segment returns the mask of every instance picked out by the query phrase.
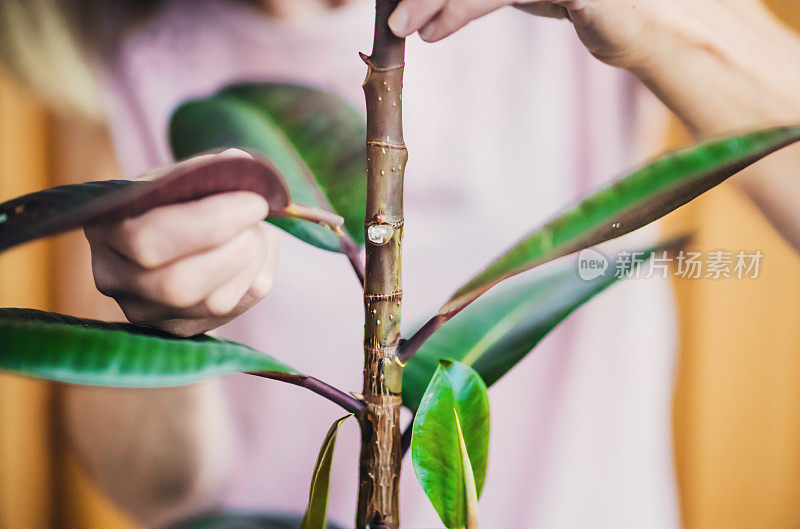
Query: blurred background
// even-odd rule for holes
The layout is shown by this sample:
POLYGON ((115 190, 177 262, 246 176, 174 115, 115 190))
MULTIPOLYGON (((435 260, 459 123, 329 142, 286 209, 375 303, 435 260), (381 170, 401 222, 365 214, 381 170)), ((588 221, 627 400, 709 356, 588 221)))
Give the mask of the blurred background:
MULTIPOLYGON (((674 281, 679 308, 681 345, 673 410, 674 446, 684 526, 691 529, 797 528, 800 524, 800 412, 800 259, 730 182, 667 217, 662 228, 668 233, 695 232, 694 246, 707 250, 718 248, 760 250, 764 255, 760 276, 755 281, 674 281)), ((5 529, 72 528, 132 528, 137 526, 100 495, 58 434, 59 386, 0 374, 0 525, 5 529)), ((117 170, 105 125, 84 118, 68 117, 50 111, 0 69, 0 201, 53 185, 116 177, 117 170)), ((14 250, 0 257, 0 306, 18 306, 65 312, 85 317, 122 318, 114 303, 95 293, 91 279, 88 246, 78 233, 14 250)), ((800 30, 800 7, 797 0, 767 0, 771 8, 796 29, 800 30)), ((664 150, 687 142, 689 137, 673 122, 663 132, 664 150)))

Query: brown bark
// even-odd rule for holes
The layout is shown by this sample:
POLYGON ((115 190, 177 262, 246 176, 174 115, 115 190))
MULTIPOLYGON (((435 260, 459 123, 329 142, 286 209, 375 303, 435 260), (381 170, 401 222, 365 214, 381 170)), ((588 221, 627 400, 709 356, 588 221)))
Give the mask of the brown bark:
POLYGON ((367 106, 367 200, 365 226, 366 234, 366 272, 364 294, 365 318, 365 363, 363 396, 366 407, 361 417, 362 441, 357 519, 357 529, 374 529, 379 526, 395 529, 399 528, 398 491, 401 457, 400 448, 400 421, 402 365, 397 359, 396 354, 400 339, 399 323, 402 296, 401 255, 403 228, 403 178, 407 156, 403 139, 401 105, 404 58, 404 40, 396 37, 389 30, 387 21, 398 0, 377 0, 374 44, 371 57, 362 56, 368 67, 364 88, 367 106))

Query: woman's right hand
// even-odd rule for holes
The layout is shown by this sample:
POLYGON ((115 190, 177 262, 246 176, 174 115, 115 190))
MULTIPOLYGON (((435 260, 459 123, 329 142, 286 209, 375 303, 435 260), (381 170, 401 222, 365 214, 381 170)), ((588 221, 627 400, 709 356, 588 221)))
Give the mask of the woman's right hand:
MULTIPOLYGON (((155 208, 144 214, 118 223, 87 228, 85 233, 91 247, 94 278, 99 291, 115 300, 132 323, 157 328, 178 336, 190 336, 206 332, 228 322, 250 308, 267 295, 272 286, 278 264, 279 246, 276 229, 262 222, 268 212, 267 202, 257 194, 246 192, 233 192, 207 197, 196 201, 155 208)), ((250 156, 243 152, 232 150, 215 156, 250 156)), ((158 176, 168 173, 173 168, 157 171, 158 176)), ((181 163, 189 164, 208 155, 181 163)))
POLYGON ((571 21, 583 43, 591 53, 606 63, 625 68, 635 68, 653 52, 652 47, 661 45, 660 39, 654 39, 653 29, 657 22, 669 18, 691 18, 681 16, 685 9, 702 11, 709 0, 465 0, 402 0, 389 19, 389 26, 396 35, 404 38, 417 30, 424 41, 433 42, 443 39, 468 23, 499 8, 512 5, 522 10, 536 15, 557 18, 567 18, 571 21))

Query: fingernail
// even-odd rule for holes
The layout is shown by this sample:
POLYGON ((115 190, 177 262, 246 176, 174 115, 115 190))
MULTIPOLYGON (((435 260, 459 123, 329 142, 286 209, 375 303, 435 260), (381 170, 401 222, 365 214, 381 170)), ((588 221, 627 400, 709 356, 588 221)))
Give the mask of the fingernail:
POLYGON ((251 159, 254 157, 247 152, 241 149, 235 148, 229 148, 219 153, 218 157, 235 158, 237 157, 242 158, 247 158, 251 159))
POLYGON ((407 27, 409 20, 409 15, 405 6, 400 5, 396 8, 388 20, 388 24, 393 33, 400 38, 408 36, 407 27))
POLYGON ((435 32, 436 28, 435 24, 429 23, 419 31, 419 35, 422 40, 426 41, 430 41, 433 36, 435 32))

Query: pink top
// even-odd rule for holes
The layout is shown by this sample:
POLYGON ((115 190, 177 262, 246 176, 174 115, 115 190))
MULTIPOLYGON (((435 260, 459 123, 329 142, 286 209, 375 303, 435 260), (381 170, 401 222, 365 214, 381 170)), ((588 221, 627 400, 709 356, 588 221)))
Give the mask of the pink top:
MULTIPOLYGON (((406 180, 406 228, 404 266, 404 322, 408 327, 434 312, 459 284, 500 251, 583 192, 631 165, 633 84, 626 76, 596 62, 581 48, 568 24, 536 19, 505 8, 439 44, 427 45, 409 38, 404 101, 406 137, 410 155, 406 180)), ((673 308, 667 280, 630 280, 605 293, 547 338, 540 348, 492 389, 492 442, 488 477, 481 503, 481 523, 487 528, 517 527, 543 529, 599 527, 664 529, 680 527, 672 461, 670 411, 675 339, 673 308)), ((277 22, 244 3, 207 0, 173 1, 146 27, 127 40, 109 74, 109 114, 121 164, 129 177, 171 159, 165 134, 170 113, 184 99, 207 95, 226 85, 240 81, 285 80, 321 87, 339 93, 363 109, 361 86, 366 71, 356 52, 370 50, 373 6, 369 0, 357 0, 318 19, 300 23, 277 22)), ((264 302, 222 330, 224 335, 251 345, 344 389, 361 389, 363 308, 359 288, 345 259, 283 236, 280 270, 274 289, 264 302)), ((225 380, 233 414, 241 430, 235 476, 223 501, 229 506, 303 511, 311 472, 323 435, 342 410, 302 389, 240 375, 225 380)), ((343 427, 335 455, 329 513, 332 520, 349 526, 355 513, 358 427, 352 422, 343 427)), ((442 526, 406 462, 402 479, 402 516, 404 528, 442 526)))

